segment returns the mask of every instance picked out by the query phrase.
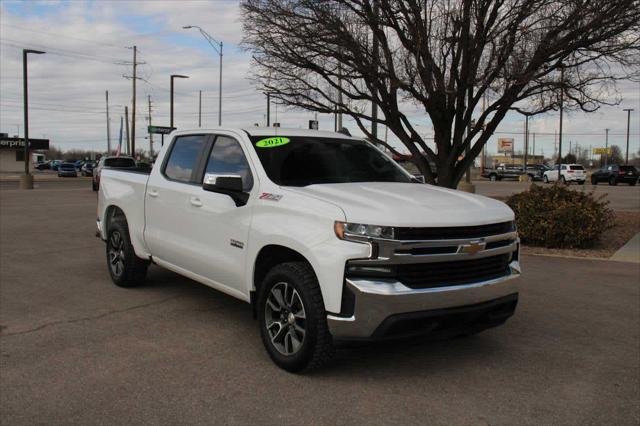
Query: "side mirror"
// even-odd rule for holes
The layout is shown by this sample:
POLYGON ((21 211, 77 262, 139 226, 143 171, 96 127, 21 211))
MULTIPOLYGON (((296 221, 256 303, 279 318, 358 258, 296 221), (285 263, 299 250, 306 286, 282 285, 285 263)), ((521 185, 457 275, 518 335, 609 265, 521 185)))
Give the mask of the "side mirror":
POLYGON ((243 185, 241 176, 237 175, 227 175, 205 174, 202 186, 203 190, 213 192, 225 194, 230 196, 238 207, 246 204, 248 200, 249 194, 243 192, 243 185))
POLYGON ((412 181, 415 183, 420 183, 424 184, 425 182, 425 177, 422 175, 413 175, 412 177, 412 181))

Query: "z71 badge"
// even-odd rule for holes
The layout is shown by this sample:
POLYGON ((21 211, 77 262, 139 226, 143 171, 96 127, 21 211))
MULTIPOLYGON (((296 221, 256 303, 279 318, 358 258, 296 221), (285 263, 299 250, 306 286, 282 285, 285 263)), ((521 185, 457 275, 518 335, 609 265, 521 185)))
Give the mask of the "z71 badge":
POLYGON ((259 197, 259 199, 266 200, 268 200, 278 202, 282 197, 282 195, 269 193, 262 193, 259 197))

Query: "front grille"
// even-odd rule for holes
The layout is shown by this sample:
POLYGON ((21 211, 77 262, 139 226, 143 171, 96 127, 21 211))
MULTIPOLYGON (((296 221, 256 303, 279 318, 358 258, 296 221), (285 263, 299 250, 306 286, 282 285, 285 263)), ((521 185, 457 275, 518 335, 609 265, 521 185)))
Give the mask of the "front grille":
POLYGON ((510 274, 509 263, 513 253, 470 260, 426 263, 397 265, 397 277, 405 286, 415 289, 431 288, 466 284, 498 278, 510 274))
POLYGON ((453 227, 429 227, 425 228, 413 227, 404 227, 396 228, 396 239, 401 240, 431 240, 454 239, 479 238, 511 232, 515 230, 514 222, 502 222, 488 225, 453 227))

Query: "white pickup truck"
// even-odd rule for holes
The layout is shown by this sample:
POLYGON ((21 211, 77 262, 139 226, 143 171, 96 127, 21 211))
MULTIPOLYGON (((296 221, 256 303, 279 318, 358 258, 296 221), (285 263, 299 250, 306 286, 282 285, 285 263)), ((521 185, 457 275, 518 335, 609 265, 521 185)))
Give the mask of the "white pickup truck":
POLYGON ((335 341, 397 338, 431 333, 451 335, 471 334, 501 324, 514 313, 518 298, 519 244, 513 213, 504 203, 484 197, 420 183, 381 151, 365 141, 337 133, 306 130, 255 127, 244 129, 216 129, 173 132, 170 143, 164 145, 150 173, 105 168, 102 172, 97 215, 98 234, 106 243, 107 266, 114 283, 125 288, 143 283, 149 263, 154 263, 252 304, 268 354, 277 365, 291 372, 319 367, 333 356, 335 341))

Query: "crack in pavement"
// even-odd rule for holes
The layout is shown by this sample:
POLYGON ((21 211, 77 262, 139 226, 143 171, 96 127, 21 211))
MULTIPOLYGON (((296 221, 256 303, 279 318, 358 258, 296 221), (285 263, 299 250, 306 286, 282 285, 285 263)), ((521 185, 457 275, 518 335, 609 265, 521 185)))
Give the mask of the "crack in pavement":
POLYGON ((21 331, 10 333, 4 333, 0 332, 0 338, 31 333, 41 330, 47 327, 62 324, 68 324, 85 321, 89 321, 103 318, 111 315, 130 311, 155 305, 159 305, 171 300, 181 297, 183 295, 179 294, 167 298, 156 301, 130 307, 125 309, 108 311, 109 312, 94 316, 63 320, 54 321, 37 326, 37 327, 21 331))

